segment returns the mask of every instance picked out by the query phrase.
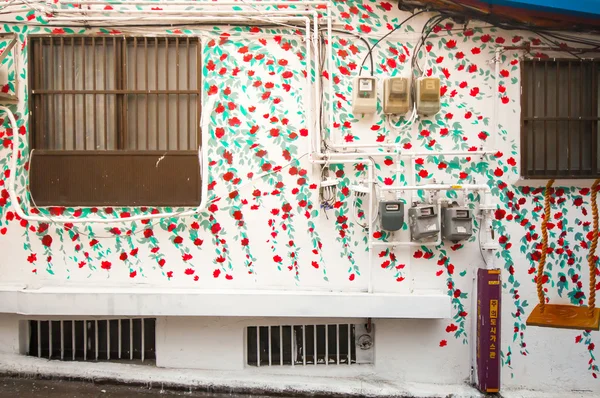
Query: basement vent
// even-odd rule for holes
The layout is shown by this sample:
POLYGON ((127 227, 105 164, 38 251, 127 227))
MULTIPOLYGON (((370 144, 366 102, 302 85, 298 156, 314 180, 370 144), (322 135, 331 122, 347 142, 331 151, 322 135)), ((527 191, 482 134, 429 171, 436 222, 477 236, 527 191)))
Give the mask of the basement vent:
POLYGON ((345 365, 373 363, 373 329, 367 332, 366 325, 342 324, 329 325, 251 326, 247 328, 247 341, 246 352, 248 365, 252 366, 339 365, 345 365))
POLYGON ((29 329, 27 355, 52 359, 79 361, 96 360, 123 361, 155 359, 155 332, 156 318, 138 318, 136 319, 86 320, 29 320, 27 324, 29 329))

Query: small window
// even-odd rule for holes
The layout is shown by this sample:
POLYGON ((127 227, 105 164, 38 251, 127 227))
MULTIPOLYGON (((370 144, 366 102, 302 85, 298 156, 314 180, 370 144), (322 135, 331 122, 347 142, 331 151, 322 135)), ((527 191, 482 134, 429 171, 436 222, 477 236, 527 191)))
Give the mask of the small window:
POLYGON ((30 185, 33 201, 40 206, 172 206, 197 205, 200 201, 200 177, 198 150, 200 143, 200 46, 197 38, 159 37, 75 36, 34 36, 29 39, 29 68, 31 139, 32 148, 30 185))
POLYGON ((524 177, 533 179, 566 178, 596 178, 600 176, 599 153, 599 126, 600 114, 598 98, 599 94, 600 61, 592 60, 547 60, 533 59, 522 62, 522 121, 521 136, 522 158, 521 172, 524 177))

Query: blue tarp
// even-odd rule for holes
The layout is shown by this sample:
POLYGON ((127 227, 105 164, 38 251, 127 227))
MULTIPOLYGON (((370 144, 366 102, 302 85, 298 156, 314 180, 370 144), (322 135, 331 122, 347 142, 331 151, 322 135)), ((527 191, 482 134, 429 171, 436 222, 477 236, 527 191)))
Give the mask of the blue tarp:
POLYGON ((567 14, 580 16, 595 17, 600 16, 600 0, 522 0, 482 0, 482 2, 494 5, 494 4, 499 5, 532 10, 537 10, 561 14, 567 14))

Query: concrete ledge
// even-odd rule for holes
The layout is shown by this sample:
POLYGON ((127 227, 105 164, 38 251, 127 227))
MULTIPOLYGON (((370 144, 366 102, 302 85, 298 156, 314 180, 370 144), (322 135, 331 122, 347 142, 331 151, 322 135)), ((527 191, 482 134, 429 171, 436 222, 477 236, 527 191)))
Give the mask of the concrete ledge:
POLYGON ((228 290, 167 289, 145 287, 133 288, 49 287, 34 289, 11 286, 0 286, 0 313, 12 313, 24 315, 47 315, 70 316, 82 315, 97 316, 228 316, 311 317, 348 317, 444 319, 451 317, 451 298, 443 294, 422 294, 402 295, 379 293, 299 291, 228 290))
POLYGON ((261 371, 269 369, 248 369, 241 371, 212 371, 181 369, 159 368, 149 365, 137 365, 117 363, 85 362, 65 362, 12 355, 0 355, 0 374, 23 377, 27 376, 73 380, 135 385, 159 389, 178 389, 190 392, 196 391, 231 394, 247 394, 288 396, 327 396, 344 398, 349 397, 414 397, 443 398, 451 396, 455 398, 483 398, 483 394, 468 385, 460 384, 451 385, 441 384, 410 383, 393 378, 386 379, 372 375, 348 377, 328 377, 285 375, 277 375, 261 371))

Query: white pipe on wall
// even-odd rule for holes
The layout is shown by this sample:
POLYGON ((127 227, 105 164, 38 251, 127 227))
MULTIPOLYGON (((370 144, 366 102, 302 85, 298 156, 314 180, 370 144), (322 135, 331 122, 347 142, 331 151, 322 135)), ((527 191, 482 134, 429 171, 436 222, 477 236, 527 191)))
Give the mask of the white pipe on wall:
POLYGON ((100 0, 92 0, 70 1, 58 0, 59 2, 51 4, 62 5, 117 5, 128 6, 149 5, 153 6, 162 5, 201 6, 213 6, 218 5, 229 6, 233 5, 240 6, 247 6, 254 7, 261 6, 294 5, 304 5, 309 6, 330 5, 329 1, 304 0, 291 2, 286 0, 278 1, 258 1, 232 0, 219 0, 214 2, 202 1, 138 1, 134 0, 130 1, 122 1, 108 0, 104 1, 100 0))
MULTIPOLYGON (((307 56, 307 66, 311 61, 310 51, 308 47, 312 43, 315 47, 315 67, 319 66, 318 53, 318 39, 319 13, 314 10, 284 10, 265 11, 258 10, 237 12, 238 16, 251 15, 259 15, 268 20, 275 20, 268 15, 307 15, 312 16, 314 25, 314 35, 312 41, 306 34, 307 56)), ((198 14, 202 15, 195 20, 212 20, 205 14, 224 15, 231 15, 231 10, 200 11, 194 10, 187 11, 183 10, 160 10, 155 11, 141 10, 131 10, 126 13, 141 14, 148 14, 143 20, 153 19, 152 13, 163 15, 175 15, 186 14, 183 18, 188 19, 190 15, 198 14)), ((312 113, 312 102, 306 109, 307 124, 309 125, 309 154, 315 149, 320 154, 321 140, 321 128, 320 119, 317 118, 313 128, 312 113), (310 133, 316 130, 318 134, 310 133)), ((81 17, 81 21, 94 21, 107 19, 112 20, 129 20, 129 17, 115 17, 111 16, 105 18, 97 16, 91 17, 84 14, 90 11, 105 14, 123 14, 118 10, 95 10, 68 9, 64 10, 56 10, 56 14, 76 14, 81 17)), ((327 44, 330 75, 333 69, 332 56, 332 41, 331 32, 332 16, 329 2, 309 2, 308 5, 327 5, 327 15, 328 33, 327 44)), ((315 103, 320 108, 320 77, 315 72, 315 103)), ((51 21, 76 21, 80 18, 67 19, 55 16, 51 21)), ((230 5, 241 4, 237 2, 219 2, 206 5, 230 5)), ((307 74, 307 90, 310 91, 312 68, 307 74)), ((332 97, 333 88, 331 75, 329 81, 330 97, 332 97)), ((330 128, 333 128, 333 113, 330 113, 330 128)), ((268 2, 260 2, 261 6, 267 5, 268 2)), ((275 4, 284 4, 280 2, 275 4)))
POLYGON ((483 191, 490 190, 489 186, 484 184, 453 184, 428 184, 426 185, 412 185, 389 187, 381 187, 380 190, 393 191, 403 191, 432 190, 441 190, 439 191, 448 190, 464 190, 462 189, 477 191, 483 191))
POLYGON ((498 83, 497 85, 500 70, 502 47, 497 47, 495 51, 494 63, 495 65, 494 72, 495 76, 493 81, 494 87, 491 88, 491 92, 494 93, 494 99, 492 119, 492 133, 489 141, 487 144, 490 148, 494 148, 498 133, 498 118, 500 103, 500 98, 498 94, 498 83))
MULTIPOLYGON (((9 179, 9 196, 15 211, 22 219, 32 222, 74 223, 102 223, 102 224, 127 222, 170 217, 184 217, 194 215, 199 213, 207 206, 208 188, 208 157, 207 150, 209 145, 205 141, 199 150, 199 158, 206 160, 202 162, 203 175, 206 179, 202 183, 202 190, 201 201, 197 208, 182 212, 173 212, 142 215, 120 218, 106 218, 92 217, 80 218, 58 217, 41 216, 25 214, 20 205, 20 201, 16 194, 16 173, 17 169, 16 165, 20 144, 20 138, 18 133, 13 134, 13 148, 10 166, 11 173, 9 179)), ((305 40, 307 44, 307 64, 308 68, 307 79, 309 85, 312 72, 312 66, 310 60, 310 19, 307 17, 275 17, 272 19, 296 20, 305 22, 305 40)), ((11 111, 6 107, 0 105, 0 111, 4 111, 7 115, 12 129, 16 132, 17 128, 16 121, 11 111)), ((307 110, 311 109, 311 96, 306 94, 307 110)), ((240 20, 240 17, 220 17, 219 20, 240 20)), ((309 132, 312 130, 312 122, 308 122, 309 132)), ((203 19, 202 17, 189 17, 194 20, 203 19)), ((204 120, 209 120, 205 113, 203 113, 204 120)), ((203 126, 203 130, 208 131, 208 126, 203 126)), ((311 118, 311 112, 307 112, 309 118, 311 118)), ((205 133, 202 137, 206 137, 205 133)))
MULTIPOLYGON (((369 196, 369 209, 367 221, 369 229, 369 236, 371 236, 371 230, 374 223, 373 201, 375 196, 374 181, 374 170, 375 166, 373 161, 370 159, 362 159, 361 161, 368 164, 368 169, 367 173, 369 182, 371 186, 369 196)), ((341 157, 330 157, 326 154, 327 159, 314 160, 312 159, 309 161, 314 164, 353 164, 360 160, 358 159, 349 159, 341 157)), ((368 271, 369 275, 368 282, 368 287, 367 289, 368 293, 373 293, 372 275, 373 269, 372 258, 373 258, 371 250, 368 250, 368 271)))
MULTIPOLYGON (((379 246, 428 246, 441 244, 441 231, 436 242, 372 242, 372 232, 374 221, 373 203, 375 199, 375 189, 374 162, 370 159, 362 159, 366 156, 387 156, 394 155, 398 158, 396 174, 399 175, 400 157, 411 156, 411 166, 416 156, 473 156, 491 154, 495 151, 474 151, 402 152, 398 144, 335 144, 331 146, 345 151, 349 149, 386 148, 394 150, 389 152, 349 152, 324 154, 321 147, 322 135, 320 119, 313 123, 312 116, 312 94, 308 93, 304 99, 307 114, 308 138, 308 150, 310 162, 314 164, 340 163, 345 164, 361 161, 368 164, 368 181, 370 185, 368 222, 369 228, 368 248, 379 246)), ((296 20, 305 22, 306 29, 305 40, 307 48, 307 67, 306 90, 311 91, 312 66, 311 61, 311 42, 315 47, 315 67, 319 66, 318 12, 297 10, 282 11, 278 10, 268 11, 237 11, 235 17, 219 17, 218 20, 246 22, 250 20, 259 20, 250 15, 262 16, 266 19, 291 21, 296 20), (313 17, 314 25, 314 35, 311 41, 309 17, 292 17, 288 15, 308 15, 313 17)), ((144 17, 112 16, 89 17, 83 14, 87 12, 112 14, 119 13, 106 10, 60 10, 54 10, 58 14, 78 14, 77 17, 63 18, 59 17, 51 18, 50 22, 57 21, 155 21, 169 23, 155 14, 172 15, 185 14, 175 19, 182 21, 216 20, 207 15, 225 15, 233 12, 229 10, 218 10, 202 12, 202 16, 193 17, 198 11, 187 11, 165 10, 157 11, 125 10, 120 13, 150 14, 144 17)), ((207 184, 203 184, 202 202, 197 209, 181 213, 163 213, 117 219, 90 218, 86 219, 68 219, 60 217, 50 220, 46 217, 25 215, 20 207, 15 189, 16 164, 19 144, 18 136, 13 143, 13 155, 11 161, 11 175, 9 179, 9 192, 13 206, 20 217, 29 221, 46 222, 50 221, 79 223, 90 222, 106 223, 134 221, 154 218, 171 217, 180 217, 196 214, 206 206, 207 184)), ((312 6, 325 5, 327 9, 327 52, 329 77, 328 87, 330 103, 329 122, 330 134, 333 138, 335 106, 333 82, 332 17, 331 4, 327 1, 299 1, 290 4, 301 6, 312 6)), ((289 1, 266 1, 262 2, 224 1, 206 3, 185 1, 177 2, 122 2, 83 0, 77 5, 108 4, 120 6, 137 5, 184 5, 188 6, 235 5, 256 7, 260 6, 289 5, 289 1)), ((464 185, 432 184, 419 186, 414 183, 414 167, 411 174, 413 180, 409 186, 385 187, 381 189, 399 193, 403 191, 461 189, 486 190, 486 202, 489 189, 488 185, 464 185)), ((322 99, 320 93, 321 77, 317 68, 314 96, 315 104, 320 109, 322 99)), ((372 253, 369 249, 368 271, 369 275, 368 293, 373 293, 372 274, 372 253)), ((202 162, 203 175, 208 177, 208 161, 202 162)), ((438 222, 441 217, 441 202, 438 198, 438 222)), ((495 117, 493 137, 497 132, 497 115, 495 117)), ((203 143, 202 149, 205 160, 207 144, 203 143)), ((9 114, 11 125, 15 127, 13 115, 9 114)), ((6 107, 0 107, 5 112, 11 112, 6 107)), ((59 5, 72 3, 59 1, 59 5)), ((499 68, 498 61, 495 68, 499 68)))
MULTIPOLYGON (((54 11, 54 14, 78 14, 83 18, 87 18, 89 13, 94 13, 118 15, 127 14, 170 15, 182 15, 186 16, 195 15, 205 16, 214 15, 231 15, 233 10, 187 10, 183 9, 179 10, 125 10, 121 11, 112 9, 112 10, 95 9, 91 10, 87 9, 59 9, 54 11)), ((243 11, 235 12, 236 16, 253 15, 262 15, 266 17, 272 16, 289 16, 291 17, 301 15, 314 15, 318 18, 318 11, 296 10, 268 10, 264 11, 256 10, 251 11, 243 11)), ((104 18, 109 20, 112 16, 104 18)), ((53 16, 49 19, 55 19, 53 16)))

